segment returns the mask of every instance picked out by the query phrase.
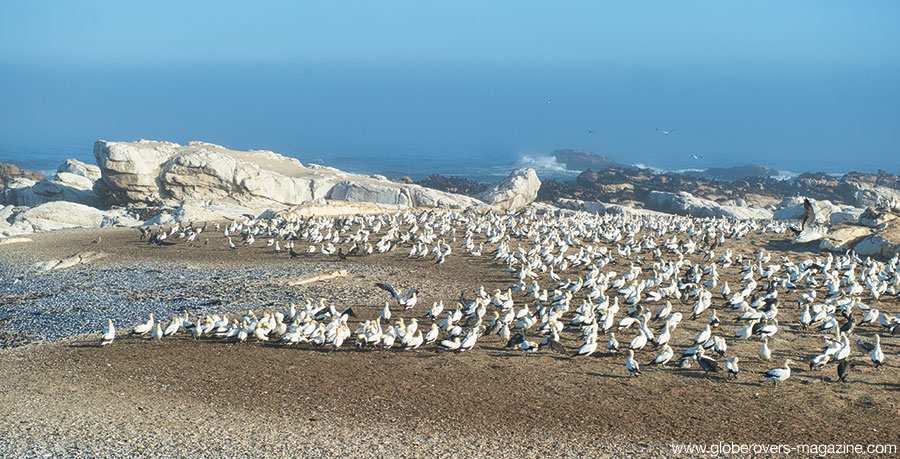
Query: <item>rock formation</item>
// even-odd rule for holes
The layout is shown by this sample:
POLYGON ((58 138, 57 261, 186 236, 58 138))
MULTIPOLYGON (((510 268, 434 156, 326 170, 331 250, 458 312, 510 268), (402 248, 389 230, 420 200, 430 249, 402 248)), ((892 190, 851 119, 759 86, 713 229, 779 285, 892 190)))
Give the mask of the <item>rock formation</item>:
POLYGON ((507 212, 514 212, 526 206, 536 199, 541 183, 534 169, 530 168, 513 170, 508 177, 496 183, 480 194, 478 198, 487 203, 507 212))
POLYGON ((132 205, 137 203, 174 206, 185 200, 222 201, 257 210, 286 207, 329 199, 385 204, 402 208, 425 206, 460 208, 481 205, 479 201, 468 197, 427 189, 420 186, 391 182, 382 177, 369 177, 346 173, 330 167, 303 164, 299 161, 268 151, 237 151, 204 142, 192 142, 185 146, 169 142, 140 141, 136 142, 109 142, 100 140, 95 145, 94 154, 103 174, 95 189, 104 205, 132 205))
POLYGON ((42 174, 40 182, 29 178, 23 177, 10 180, 4 193, 4 203, 18 206, 35 206, 54 201, 64 201, 77 203, 95 207, 100 207, 100 201, 93 191, 94 184, 100 177, 100 169, 96 166, 90 165, 73 159, 69 159, 59 166, 57 174, 50 180, 44 180, 42 174))
POLYGON ((35 207, 21 207, 7 206, 0 209, 0 235, 5 237, 36 232, 76 228, 100 228, 110 226, 137 226, 142 222, 123 209, 103 211, 96 208, 76 203, 60 201, 55 201, 42 204, 35 207))
MULTIPOLYGON (((865 209, 852 206, 833 204, 831 201, 825 200, 820 201, 810 198, 810 203, 818 209, 818 214, 823 217, 823 221, 816 222, 819 224, 826 225, 837 225, 843 223, 856 223, 865 209)), ((805 197, 798 196, 785 199, 777 205, 772 217, 777 220, 802 220, 804 216, 804 203, 805 197)))
POLYGON ((7 183, 15 179, 23 178, 31 180, 35 182, 45 180, 43 173, 28 170, 24 170, 13 164, 4 163, 0 163, 0 191, 4 191, 7 185, 7 183))
POLYGON ((696 197, 687 192, 672 193, 652 191, 648 196, 646 204, 648 208, 662 212, 699 217, 724 217, 740 219, 772 219, 772 212, 762 208, 720 204, 714 201, 696 197))

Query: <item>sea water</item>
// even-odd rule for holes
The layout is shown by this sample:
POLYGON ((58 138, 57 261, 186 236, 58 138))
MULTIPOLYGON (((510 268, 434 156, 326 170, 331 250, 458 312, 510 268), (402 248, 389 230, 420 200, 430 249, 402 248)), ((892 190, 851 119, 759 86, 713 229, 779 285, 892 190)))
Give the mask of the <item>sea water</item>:
POLYGON ((643 164, 662 170, 695 170, 758 163, 780 170, 842 172, 851 170, 900 172, 896 151, 899 93, 895 88, 897 72, 809 72, 793 69, 671 66, 656 68, 623 67, 612 63, 542 66, 503 64, 464 65, 425 63, 340 65, 331 63, 272 64, 252 63, 133 65, 27 64, 5 63, 0 74, 0 161, 51 173, 68 157, 94 164, 93 143, 98 139, 133 141, 141 138, 185 143, 198 139, 234 149, 267 149, 310 163, 323 164, 351 172, 420 179, 435 173, 492 182, 516 167, 535 167, 542 178, 571 178, 581 171, 569 170, 550 154, 555 149, 579 149, 608 155, 622 164, 643 164))

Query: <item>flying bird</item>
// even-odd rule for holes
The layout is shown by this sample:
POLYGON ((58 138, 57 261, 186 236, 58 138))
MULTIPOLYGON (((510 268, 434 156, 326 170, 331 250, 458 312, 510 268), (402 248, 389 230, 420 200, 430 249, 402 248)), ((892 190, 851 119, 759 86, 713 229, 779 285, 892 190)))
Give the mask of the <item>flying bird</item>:
POLYGON ((677 129, 665 130, 661 130, 658 128, 656 128, 656 130, 664 135, 669 135, 675 132, 676 132, 677 129))
POLYGON ((388 292, 397 300, 399 305, 403 306, 407 309, 414 307, 417 301, 417 296, 418 290, 414 288, 404 293, 398 292, 392 285, 385 283, 375 283, 376 286, 388 292))
POLYGON ((693 154, 691 155, 693 159, 698 160, 702 158, 702 155, 693 154))
POLYGON ((792 241, 796 243, 804 243, 819 240, 825 237, 828 229, 820 227, 817 223, 822 218, 816 206, 813 206, 807 197, 804 201, 804 216, 801 225, 801 229, 798 236, 792 241))

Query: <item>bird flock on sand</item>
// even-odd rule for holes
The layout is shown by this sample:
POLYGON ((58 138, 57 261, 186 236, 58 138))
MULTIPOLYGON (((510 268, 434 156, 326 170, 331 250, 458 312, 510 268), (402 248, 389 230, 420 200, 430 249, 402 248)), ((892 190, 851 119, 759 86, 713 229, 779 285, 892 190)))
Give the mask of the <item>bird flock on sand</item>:
MULTIPOLYGON (((746 378, 738 365, 748 362, 772 368, 758 374, 758 382, 777 385, 790 379, 793 364, 815 373, 833 365, 840 381, 846 382, 854 365, 881 367, 889 360, 882 346, 900 330, 900 256, 888 260, 862 259, 853 252, 838 254, 801 254, 797 261, 737 242, 754 234, 783 239, 794 228, 787 222, 699 218, 527 211, 509 215, 473 209, 403 211, 384 215, 303 218, 284 215, 269 219, 248 219, 199 227, 178 225, 141 230, 141 239, 156 244, 197 244, 204 230, 223 235, 228 251, 263 246, 275 256, 338 259, 387 254, 412 264, 429 258, 436 265, 456 256, 463 263, 479 262, 507 272, 510 284, 489 291, 482 286, 453 298, 435 299, 430 306, 418 304, 418 288, 402 289, 387 283, 374 284, 390 295, 377 318, 361 321, 352 306, 339 310, 322 299, 308 299, 273 310, 230 316, 224 313, 192 317, 185 313, 164 323, 152 317, 134 326, 130 333, 159 340, 182 333, 199 340, 270 343, 279 345, 343 349, 409 350, 431 348, 448 352, 468 352, 493 335, 503 346, 529 354, 547 352, 576 359, 593 355, 625 363, 623 373, 638 376, 652 368, 698 368, 704 373, 726 379, 746 378), (759 351, 739 356, 729 344, 757 340, 759 351), (696 332, 684 330, 686 321, 696 332), (810 348, 811 339, 822 344, 810 348)), ((110 320, 100 343, 110 345, 118 335, 110 320)))

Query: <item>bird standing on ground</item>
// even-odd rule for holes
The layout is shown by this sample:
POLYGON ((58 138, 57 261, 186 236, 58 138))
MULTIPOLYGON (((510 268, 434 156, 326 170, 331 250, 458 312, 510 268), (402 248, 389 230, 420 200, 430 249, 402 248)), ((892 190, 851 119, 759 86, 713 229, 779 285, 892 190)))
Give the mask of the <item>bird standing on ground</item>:
POLYGON ((837 372, 839 381, 846 384, 846 378, 848 377, 850 368, 850 364, 849 360, 842 360, 837 366, 837 372))
POLYGON ((738 361, 739 363, 739 359, 737 356, 733 356, 726 359, 726 369, 727 373, 735 379, 739 378, 738 377, 739 371, 738 361))
POLYGON ((142 324, 136 325, 133 330, 132 333, 140 335, 143 335, 152 331, 155 323, 152 312, 151 314, 150 312, 148 321, 142 324))
POLYGON ((626 368, 632 376, 636 376, 641 375, 640 366, 638 362, 634 358, 634 351, 630 349, 628 351, 628 358, 626 359, 625 366, 626 368))
POLYGON ((884 362, 885 357, 881 347, 880 339, 880 335, 876 334, 875 337, 875 345, 870 355, 870 357, 874 364, 876 368, 881 366, 884 362))
POLYGON ((777 387, 777 382, 782 382, 789 378, 791 374, 791 370, 789 365, 794 363, 790 359, 786 359, 785 363, 783 368, 777 368, 771 369, 764 373, 765 378, 763 382, 773 382, 773 385, 777 387))
POLYGON ((102 346, 111 344, 115 338, 115 328, 111 320, 112 319, 108 319, 108 324, 103 330, 103 334, 100 345, 102 346))

